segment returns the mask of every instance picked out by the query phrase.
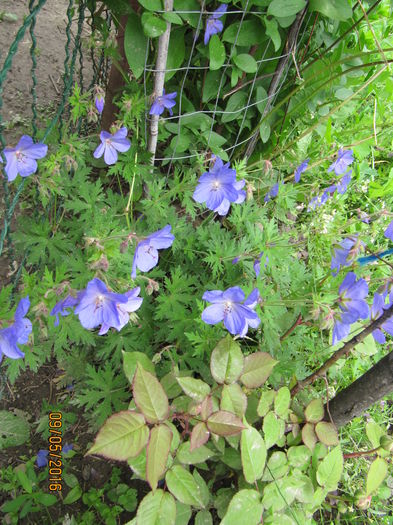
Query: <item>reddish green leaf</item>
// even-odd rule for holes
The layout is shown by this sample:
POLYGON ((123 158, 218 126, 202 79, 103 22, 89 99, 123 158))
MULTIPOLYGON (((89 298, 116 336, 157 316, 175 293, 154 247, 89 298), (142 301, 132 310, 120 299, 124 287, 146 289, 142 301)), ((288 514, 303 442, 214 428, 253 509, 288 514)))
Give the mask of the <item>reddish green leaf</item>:
POLYGON ((225 383, 230 384, 235 382, 240 376, 242 372, 244 360, 240 346, 237 342, 233 340, 231 336, 227 335, 224 339, 221 340, 212 352, 210 367, 212 375, 216 382, 220 384, 225 383))
POLYGON ((245 428, 241 420, 231 412, 221 410, 212 414, 207 421, 207 426, 210 432, 222 436, 230 436, 238 434, 245 428))
POLYGON ((149 442, 147 448, 146 479, 154 492, 157 487, 158 480, 164 475, 168 456, 172 439, 172 433, 168 426, 164 425, 159 425, 151 429, 149 442))
POLYGON ((327 446, 333 446, 338 445, 339 441, 338 435, 337 431, 335 427, 332 423, 324 422, 319 422, 315 428, 315 432, 319 440, 327 446))
POLYGON ((210 388, 208 384, 207 384, 201 380, 190 377, 178 377, 177 380, 183 391, 187 395, 193 399, 198 402, 202 402, 205 398, 210 392, 210 388))
POLYGON ((110 417, 103 426, 96 437, 94 444, 87 453, 88 455, 97 454, 110 459, 124 461, 131 457, 137 456, 146 444, 148 440, 149 430, 146 424, 143 415, 130 411, 122 411, 110 417))
POLYGON ((273 368, 278 362, 275 360, 268 354, 264 352, 257 352, 246 357, 245 359, 243 372, 240 378, 243 384, 248 388, 256 388, 261 386, 268 378, 273 368))
POLYGON ((210 434, 209 430, 204 422, 198 422, 193 429, 191 434, 190 445, 190 451, 194 450, 202 446, 208 441, 210 434))
POLYGON ((168 399, 163 388, 154 375, 146 371, 143 367, 138 364, 133 383, 133 394, 135 402, 138 407, 144 415, 147 421, 151 423, 162 421, 168 416, 169 408, 168 399))
POLYGON ((312 423, 317 423, 323 419, 324 415, 324 407, 322 399, 318 398, 312 400, 307 406, 305 410, 305 415, 307 422, 312 423))
POLYGON ((122 351, 123 359, 123 369, 126 376, 129 382, 132 383, 138 363, 147 371, 154 374, 155 370, 154 366, 150 359, 144 353, 135 351, 136 352, 128 352, 122 351))
POLYGON ((302 439, 304 444, 312 451, 314 450, 315 445, 317 442, 317 437, 315 433, 314 426, 313 424, 307 423, 306 423, 302 429, 302 439))

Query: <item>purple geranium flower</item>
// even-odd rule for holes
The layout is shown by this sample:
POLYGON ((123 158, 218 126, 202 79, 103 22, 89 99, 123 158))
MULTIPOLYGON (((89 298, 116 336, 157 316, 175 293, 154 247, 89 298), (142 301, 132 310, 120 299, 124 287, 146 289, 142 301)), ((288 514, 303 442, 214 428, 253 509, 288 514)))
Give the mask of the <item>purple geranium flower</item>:
MULTIPOLYGON (((257 257, 254 262, 253 267, 257 278, 258 277, 259 277, 261 266, 261 259, 264 253, 263 250, 257 257)), ((269 259, 267 255, 266 257, 264 267, 266 268, 269 261, 269 259)))
POLYGON ((218 290, 204 292, 202 299, 213 304, 207 307, 202 313, 202 319, 205 323, 213 325, 223 321, 226 328, 231 334, 244 337, 248 331, 248 327, 256 328, 260 325, 260 320, 258 316, 254 311, 258 301, 259 293, 255 288, 245 301, 245 293, 238 287, 232 287, 223 292, 218 290))
POLYGON ((59 322, 59 315, 63 316, 67 316, 72 312, 68 309, 73 309, 78 303, 79 297, 76 298, 70 295, 67 296, 67 297, 56 304, 50 313, 51 316, 56 316, 55 323, 54 321, 54 326, 58 326, 59 322))
MULTIPOLYGON (((386 292, 382 294, 376 293, 374 294, 373 303, 370 310, 370 319, 373 321, 379 318, 382 314, 384 309, 389 308, 392 304, 392 297, 389 297, 389 301, 386 305, 386 292)), ((382 331, 382 329, 391 335, 393 335, 393 319, 390 318, 382 324, 380 329, 378 328, 372 332, 375 341, 383 345, 386 341, 386 337, 382 331)))
POLYGON ((5 171, 9 181, 13 181, 19 173, 22 177, 26 177, 36 172, 37 168, 37 164, 36 159, 40 159, 45 157, 47 153, 48 147, 47 145, 40 143, 34 144, 33 139, 27 135, 23 135, 15 148, 5 148, 3 152, 7 162, 6 161, 5 171))
POLYGON ((334 247, 334 254, 331 263, 331 270, 337 270, 334 272, 332 272, 333 277, 337 275, 341 267, 350 266, 358 255, 360 251, 364 246, 364 243, 358 239, 356 234, 347 238, 343 239, 340 244, 334 247))
POLYGON ((193 199, 200 203, 205 202, 208 209, 216 211, 222 215, 226 214, 222 212, 228 211, 230 202, 234 202, 243 199, 243 192, 239 189, 244 185, 242 181, 236 183, 236 171, 229 167, 229 162, 224 165, 222 160, 218 157, 215 157, 215 162, 213 167, 207 172, 203 173, 199 180, 193 195, 193 199), (228 201, 228 210, 225 202, 228 201))
POLYGON ((40 468, 44 467, 48 465, 48 459, 47 457, 50 451, 41 449, 42 450, 39 450, 37 454, 36 465, 40 468))
POLYGON ((220 33, 223 29, 223 23, 219 20, 225 13, 227 9, 227 4, 222 4, 214 11, 212 15, 208 17, 206 24, 206 29, 204 37, 204 44, 207 45, 212 35, 220 33))
POLYGON ((131 277, 134 279, 136 276, 136 270, 137 268, 143 272, 147 272, 158 264, 158 250, 170 247, 172 245, 175 238, 173 234, 171 234, 171 225, 164 226, 164 228, 153 233, 138 243, 136 247, 133 261, 131 277))
POLYGON ((350 182, 352 177, 351 176, 352 170, 349 170, 340 180, 337 185, 337 193, 342 194, 343 194, 347 191, 348 185, 350 182))
POLYGON ((351 325, 347 323, 342 322, 342 315, 338 312, 336 312, 334 316, 335 322, 333 327, 332 338, 332 344, 334 345, 349 335, 351 325))
POLYGON ((101 325, 98 335, 105 335, 112 326, 119 332, 129 319, 126 319, 127 312, 134 311, 139 308, 142 300, 136 297, 135 290, 122 294, 117 294, 109 291, 106 285, 99 278, 95 278, 87 284, 86 289, 79 294, 79 300, 78 304, 75 308, 74 313, 78 315, 82 326, 87 329, 93 329, 101 325))
POLYGON ((173 116, 173 112, 171 108, 176 105, 176 101, 174 100, 177 96, 177 92, 173 92, 165 95, 165 91, 163 88, 163 94, 155 99, 151 107, 149 114, 152 115, 161 115, 164 111, 166 107, 169 111, 170 115, 173 116))
POLYGON ((105 100, 103 95, 101 94, 97 94, 95 98, 95 106, 99 114, 101 115, 103 111, 104 106, 104 102, 105 100))
POLYGON ((110 165, 116 163, 118 156, 117 152, 125 152, 129 149, 131 145, 130 141, 126 138, 127 134, 127 127, 123 127, 116 131, 113 135, 106 131, 101 131, 100 135, 101 143, 96 149, 93 154, 95 158, 100 158, 104 154, 104 160, 106 164, 110 165))
POLYGON ((239 262, 240 258, 240 256, 236 256, 233 260, 232 258, 232 261, 231 261, 233 265, 237 264, 239 262))
POLYGON ((294 179, 295 183, 298 183, 300 180, 301 174, 307 169, 310 159, 307 159, 301 163, 296 169, 294 175, 294 179))
POLYGON ((66 454, 72 450, 73 450, 73 445, 71 444, 64 444, 64 446, 62 448, 62 453, 65 454, 66 454))
MULTIPOLYGON (((273 185, 273 186, 264 198, 264 202, 266 203, 266 202, 270 201, 270 199, 277 196, 279 191, 279 187, 280 183, 277 183, 273 185)), ((285 182, 281 182, 282 186, 284 183, 285 182)))
POLYGON ((349 272, 345 277, 339 289, 339 307, 343 313, 341 316, 341 321, 346 324, 351 324, 355 322, 359 319, 367 319, 369 316, 369 307, 367 303, 364 299, 368 294, 368 283, 363 279, 357 280, 356 274, 353 272, 349 272))
POLYGON ((384 236, 389 239, 393 241, 393 222, 392 220, 384 232, 384 236))
MULTIPOLYGON (((238 198, 232 203, 237 204, 243 203, 246 197, 246 192, 242 190, 245 184, 245 179, 234 183, 233 187, 237 190, 238 194, 238 198)), ((231 203, 227 198, 224 198, 221 204, 215 209, 213 211, 217 213, 221 216, 225 216, 228 213, 231 203)))
POLYGON ((26 344, 32 329, 31 321, 25 317, 30 306, 29 296, 21 299, 16 309, 14 317, 14 323, 8 327, 0 330, 0 362, 1 362, 3 355, 13 359, 23 358, 25 354, 19 349, 18 344, 26 344))
POLYGON ((349 165, 351 165, 354 159, 352 150, 347 150, 339 149, 336 160, 330 166, 327 171, 330 172, 334 170, 336 175, 342 175, 346 172, 349 165))

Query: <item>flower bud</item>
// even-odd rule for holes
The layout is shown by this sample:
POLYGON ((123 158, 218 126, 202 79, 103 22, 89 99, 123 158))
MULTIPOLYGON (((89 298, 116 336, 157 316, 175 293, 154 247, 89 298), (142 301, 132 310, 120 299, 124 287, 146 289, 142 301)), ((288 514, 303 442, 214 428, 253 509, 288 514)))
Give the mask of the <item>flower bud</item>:
POLYGON ((359 509, 364 510, 368 509, 370 507, 371 501, 372 496, 367 496, 363 493, 361 491, 357 491, 355 494, 355 504, 359 509))

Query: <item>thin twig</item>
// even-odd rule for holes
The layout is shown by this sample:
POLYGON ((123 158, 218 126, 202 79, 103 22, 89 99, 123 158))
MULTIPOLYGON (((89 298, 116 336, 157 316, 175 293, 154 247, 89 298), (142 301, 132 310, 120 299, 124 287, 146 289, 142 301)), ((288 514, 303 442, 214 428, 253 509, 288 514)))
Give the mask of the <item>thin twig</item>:
POLYGON ((292 388, 291 393, 292 396, 296 395, 302 389, 311 384, 317 379, 325 374, 331 366, 337 362, 341 358, 346 356, 355 346, 361 342, 376 329, 381 327, 382 324, 393 315, 393 305, 391 305, 379 318, 374 321, 361 332, 348 341, 327 360, 318 370, 307 377, 304 380, 300 381, 292 388))
POLYGON ((377 100, 375 96, 374 101, 374 108, 373 123, 374 135, 375 141, 375 145, 378 146, 377 138, 376 125, 376 116, 377 104, 377 100))
POLYGON ((60 95, 59 91, 51 74, 49 72, 49 77, 55 90, 58 96, 59 95, 60 95))
POLYGON ((373 449, 365 451, 361 451, 350 453, 343 454, 344 459, 354 458, 363 456, 367 457, 374 456, 376 451, 378 451, 380 447, 378 447, 373 449))
POLYGON ((376 36, 373 28, 372 25, 369 20, 368 15, 363 6, 361 0, 357 0, 360 7, 363 13, 365 19, 370 30, 372 34, 377 47, 383 58, 386 64, 388 66, 388 62, 385 55, 383 50, 376 36))

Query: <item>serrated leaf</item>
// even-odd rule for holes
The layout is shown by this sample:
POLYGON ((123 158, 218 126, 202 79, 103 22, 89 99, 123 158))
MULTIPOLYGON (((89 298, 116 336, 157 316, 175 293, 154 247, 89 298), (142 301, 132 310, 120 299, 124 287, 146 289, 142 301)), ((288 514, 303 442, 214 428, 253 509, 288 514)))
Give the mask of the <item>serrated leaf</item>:
POLYGON ((341 450, 339 446, 337 446, 326 455, 318 467, 316 476, 319 484, 327 490, 332 491, 336 489, 340 480, 342 474, 343 468, 343 455, 341 450))
POLYGON ((211 71, 217 70, 221 68, 225 61, 226 56, 225 47, 224 45, 216 34, 213 34, 209 41, 209 59, 210 57, 209 67, 211 71))
POLYGON ((307 423, 303 426, 302 431, 302 440, 305 445, 312 451, 313 451, 315 446, 317 442, 317 437, 315 433, 314 426, 313 424, 307 423))
POLYGON ((286 387, 281 387, 278 391, 275 397, 274 402, 274 410, 277 416, 282 418, 282 419, 286 420, 288 416, 288 413, 291 401, 291 397, 289 389, 286 387))
POLYGON ((269 448, 276 444, 277 442, 283 434, 285 429, 285 425, 283 421, 278 419, 274 413, 275 412, 269 412, 265 417, 263 421, 263 428, 265 443, 267 448, 269 448))
POLYGON ((138 508, 136 519, 136 525, 175 525, 176 519, 176 505, 173 496, 167 492, 165 492, 161 489, 159 489, 154 492, 149 492, 142 500, 138 508))
POLYGON ((198 486, 193 476, 184 468, 182 466, 176 465, 166 472, 166 482, 169 490, 173 495, 176 498, 181 502, 187 504, 192 505, 198 508, 203 508, 204 506, 198 486))
POLYGON ((265 465, 267 453, 266 445, 260 433, 254 427, 250 427, 243 430, 241 434, 240 446, 243 471, 244 476, 247 482, 251 484, 262 477, 265 465))
POLYGON ((132 383, 138 363, 147 371, 153 374, 155 373, 155 369, 153 364, 146 354, 137 351, 133 352, 128 352, 122 351, 123 361, 123 369, 126 376, 130 384, 132 383))
POLYGON ((3 410, 5 411, 0 411, 0 450, 4 449, 8 447, 21 445, 28 440, 30 433, 30 427, 28 422, 24 418, 20 417, 13 413, 3 410))
POLYGON ((229 335, 228 335, 219 342, 212 352, 210 366, 212 375, 215 381, 220 384, 224 383, 229 384, 236 382, 242 372, 244 360, 240 345, 229 335))
POLYGON ((271 454, 267 463, 267 467, 264 472, 262 479, 262 481, 272 481, 280 478, 286 475, 289 469, 287 457, 285 453, 281 451, 276 451, 271 454))
POLYGON ((124 37, 124 49, 128 64, 136 79, 140 77, 144 71, 147 42, 148 40, 143 31, 140 18, 136 13, 132 12, 128 14, 126 27, 124 37))
POLYGON ((172 433, 168 426, 164 425, 160 425, 152 428, 150 432, 150 438, 147 446, 146 459, 146 479, 154 493, 157 486, 158 482, 164 474, 172 439, 172 433))
POLYGON ((190 465, 204 462, 215 455, 215 452, 207 447, 202 445, 195 449, 191 450, 190 445, 192 444, 189 442, 183 442, 180 446, 177 452, 176 457, 180 463, 190 465))
POLYGON ((141 479, 145 481, 146 481, 146 448, 144 448, 136 457, 132 458, 128 458, 127 462, 130 467, 137 478, 141 479))
POLYGON ((269 5, 267 13, 276 17, 282 17, 284 14, 286 17, 294 15, 301 11, 306 5, 306 0, 273 0, 269 5))
POLYGON ((136 404, 143 414, 148 422, 155 423, 163 420, 168 416, 169 408, 168 399, 163 388, 155 376, 148 372, 141 366, 138 363, 132 387, 134 400, 136 404))
POLYGON ((177 380, 178 383, 186 395, 198 402, 202 402, 205 398, 210 392, 210 386, 206 383, 201 380, 190 377, 178 377, 177 380))
POLYGON ((100 430, 95 439, 94 445, 88 450, 87 455, 96 454, 115 460, 124 461, 129 458, 137 456, 146 444, 148 440, 149 430, 146 424, 143 415, 136 412, 128 411, 122 411, 112 416, 108 419, 100 430))
POLYGON ((231 412, 221 410, 214 413, 208 418, 207 422, 207 426, 209 431, 220 436, 232 436, 238 434, 245 428, 241 420, 231 412))
POLYGON ((241 388, 237 383, 234 383, 229 385, 224 385, 222 390, 220 407, 222 411, 223 410, 228 411, 233 413, 240 418, 244 417, 247 407, 247 397, 244 393, 241 388))
POLYGON ((322 399, 318 398, 312 400, 307 406, 305 410, 305 417, 308 423, 317 423, 323 419, 324 415, 324 407, 322 399))
POLYGON ((231 500, 224 518, 221 523, 221 525, 238 525, 243 523, 249 525, 257 525, 261 523, 263 508, 260 496, 256 490, 244 489, 236 493, 234 497, 231 500))
POLYGON ((307 467, 308 465, 311 454, 310 450, 304 445, 300 445, 298 446, 293 446, 288 449, 287 454, 288 460, 291 466, 297 468, 301 469, 307 467))
POLYGON ((332 423, 326 422, 319 422, 315 427, 315 432, 319 440, 327 446, 335 446, 339 444, 339 439, 337 431, 335 427, 332 423))
POLYGON ((141 18, 143 30, 144 33, 147 37, 154 38, 161 36, 165 32, 167 28, 167 23, 163 19, 156 15, 150 12, 144 12, 141 18))
POLYGON ((367 475, 366 496, 368 496, 375 492, 387 476, 388 472, 388 466, 385 460, 379 457, 378 456, 371 464, 367 475))
POLYGON ((268 378, 273 368, 278 362, 275 360, 268 354, 264 352, 257 352, 250 355, 245 358, 243 372, 240 378, 243 384, 249 389, 260 387, 268 378))
POLYGON ((210 434, 209 430, 204 422, 200 422, 195 425, 192 431, 190 441, 190 452, 202 446, 208 441, 210 434))

